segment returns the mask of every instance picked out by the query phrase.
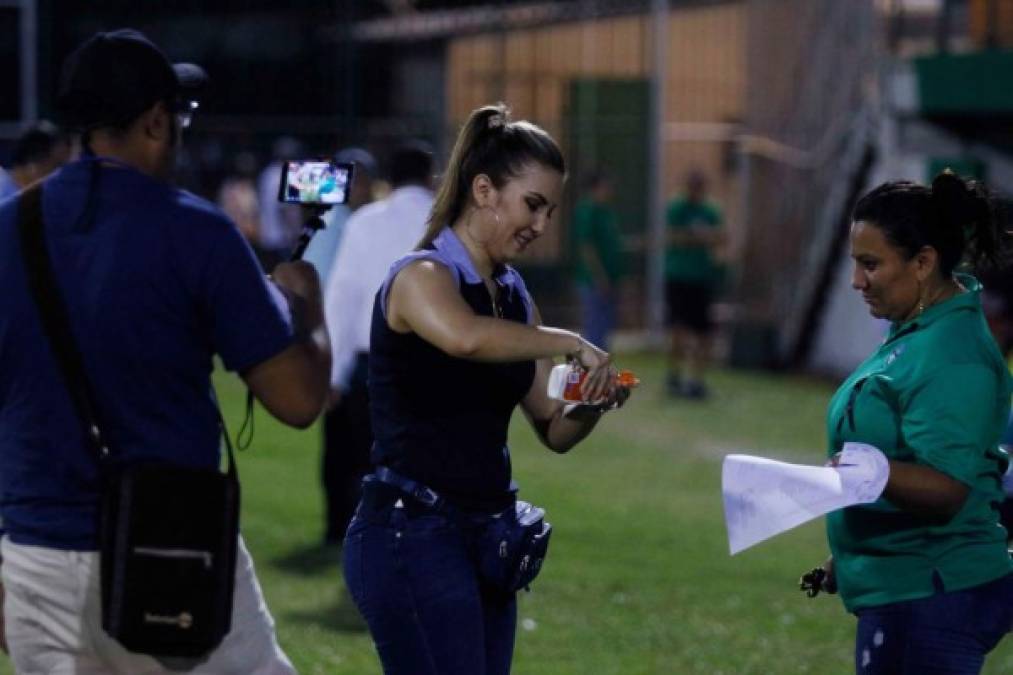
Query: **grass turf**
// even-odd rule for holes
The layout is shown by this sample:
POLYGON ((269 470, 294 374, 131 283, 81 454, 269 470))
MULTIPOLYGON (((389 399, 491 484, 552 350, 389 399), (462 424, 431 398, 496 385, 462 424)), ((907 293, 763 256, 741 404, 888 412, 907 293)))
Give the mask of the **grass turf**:
MULTIPOLYGON (((851 673, 854 620, 834 597, 806 598, 795 588, 799 574, 822 561, 826 553, 822 522, 811 523, 733 557, 728 556, 720 494, 720 460, 727 452, 744 451, 792 461, 819 463, 824 457, 823 414, 832 386, 811 379, 738 372, 716 372, 712 380, 714 396, 705 403, 669 400, 663 393, 663 368, 659 358, 631 355, 621 360, 646 382, 623 411, 606 415, 596 433, 566 456, 544 450, 520 414, 511 429, 513 461, 522 496, 546 508, 554 528, 551 554, 531 593, 520 596, 515 674, 634 674, 851 673)), ((337 554, 318 546, 322 531, 322 500, 319 484, 319 429, 299 433, 281 426, 258 409, 254 446, 239 457, 243 488, 243 529, 277 625, 280 641, 301 673, 364 675, 381 672, 372 645, 343 589, 337 554)), ((236 378, 221 375, 216 382, 233 434, 241 418, 244 391, 236 378)), ((1008 641, 991 654, 985 673, 1013 672, 1013 646, 1008 641)))

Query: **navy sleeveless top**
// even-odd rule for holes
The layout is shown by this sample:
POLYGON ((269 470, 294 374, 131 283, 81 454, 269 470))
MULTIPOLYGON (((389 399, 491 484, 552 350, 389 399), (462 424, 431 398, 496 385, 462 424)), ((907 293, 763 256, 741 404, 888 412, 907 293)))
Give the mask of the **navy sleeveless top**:
MULTIPOLYGON (((383 465, 432 488, 461 509, 494 513, 509 507, 514 502, 507 432, 513 410, 533 385, 535 362, 485 363, 452 357, 413 333, 401 334, 390 329, 385 316, 391 282, 403 267, 418 260, 430 260, 448 267, 456 278, 461 295, 477 315, 496 316, 494 305, 481 276, 477 273, 462 242, 450 228, 445 228, 428 249, 412 252, 394 263, 377 295, 372 316, 368 385, 375 441, 370 458, 375 465, 383 465)), ((532 319, 532 303, 519 273, 504 265, 496 275, 499 317, 527 324, 532 319)))

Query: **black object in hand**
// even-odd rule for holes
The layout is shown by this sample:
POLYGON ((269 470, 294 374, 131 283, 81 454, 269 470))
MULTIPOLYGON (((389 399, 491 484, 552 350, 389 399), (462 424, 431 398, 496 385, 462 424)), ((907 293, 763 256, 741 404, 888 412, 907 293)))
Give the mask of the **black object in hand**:
POLYGON ((822 567, 817 567, 805 573, 800 577, 799 584, 800 590, 804 591, 809 598, 814 598, 822 591, 829 593, 833 593, 837 589, 829 587, 832 585, 827 583, 827 571, 822 567))

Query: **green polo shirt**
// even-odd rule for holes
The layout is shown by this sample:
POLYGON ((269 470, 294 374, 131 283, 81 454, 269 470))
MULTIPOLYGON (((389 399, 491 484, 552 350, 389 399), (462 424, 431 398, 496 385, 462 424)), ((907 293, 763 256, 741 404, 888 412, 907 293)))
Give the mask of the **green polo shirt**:
POLYGON ((887 339, 844 383, 831 399, 827 420, 830 455, 840 450, 844 442, 857 441, 877 446, 890 459, 927 465, 967 485, 971 491, 961 511, 943 525, 899 509, 884 499, 830 513, 826 520, 840 594, 849 611, 934 595, 933 575, 937 573, 946 590, 958 590, 983 584, 1013 572, 1013 565, 1006 547, 1006 531, 999 525, 997 507, 1004 497, 1000 481, 1008 458, 997 446, 1009 415, 1011 384, 1009 372, 987 327, 980 303, 981 286, 972 276, 959 276, 967 291, 929 308, 910 322, 892 326, 887 339))
MULTIPOLYGON (((716 286, 721 279, 722 271, 720 266, 714 259, 709 247, 701 244, 671 245, 667 247, 665 258, 665 275, 667 280, 711 286, 716 286)), ((710 202, 692 202, 684 198, 679 198, 669 204, 666 215, 667 225, 670 231, 680 231, 695 227, 714 228, 720 227, 722 220, 720 210, 710 202)))
POLYGON ((573 243, 575 247, 575 255, 574 278, 577 283, 587 286, 594 286, 593 276, 581 250, 584 245, 590 245, 600 261, 609 283, 616 284, 626 272, 626 268, 621 234, 615 213, 611 207, 586 199, 578 203, 574 212, 573 229, 573 243))

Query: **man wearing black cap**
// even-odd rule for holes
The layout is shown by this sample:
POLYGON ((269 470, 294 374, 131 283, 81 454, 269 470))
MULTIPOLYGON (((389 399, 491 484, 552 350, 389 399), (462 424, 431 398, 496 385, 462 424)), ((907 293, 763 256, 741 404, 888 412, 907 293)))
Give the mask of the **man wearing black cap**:
MULTIPOLYGON (((69 57, 61 77, 58 104, 68 127, 83 133, 84 156, 42 183, 42 220, 54 272, 110 450, 120 462, 160 461, 206 469, 219 466, 219 423, 210 383, 214 354, 240 375, 267 409, 284 423, 305 428, 317 417, 327 397, 330 356, 317 276, 306 263, 280 265, 269 283, 235 226, 214 206, 170 184, 181 133, 195 107, 194 96, 207 77, 196 65, 171 65, 162 52, 139 32, 123 30, 95 35, 69 57)), ((128 652, 101 629, 96 525, 100 496, 100 470, 58 368, 29 291, 17 233, 19 198, 0 205, 0 356, 0 510, 6 531, 2 544, 6 637, 18 673, 169 673, 152 657, 128 652)), ((192 673, 274 674, 295 672, 279 646, 248 555, 240 540, 231 631, 192 673)))

